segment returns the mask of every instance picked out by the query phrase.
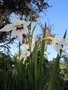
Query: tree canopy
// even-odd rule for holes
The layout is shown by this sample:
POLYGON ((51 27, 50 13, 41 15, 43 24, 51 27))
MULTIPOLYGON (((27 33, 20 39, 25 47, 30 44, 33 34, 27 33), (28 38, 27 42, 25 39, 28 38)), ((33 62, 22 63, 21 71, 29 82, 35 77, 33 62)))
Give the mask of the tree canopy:
MULTIPOLYGON (((40 12, 46 12, 46 9, 51 6, 48 4, 49 3, 45 1, 47 0, 0 0, 0 29, 4 27, 6 24, 10 23, 9 19, 10 15, 14 12, 15 14, 20 15, 22 16, 26 14, 26 15, 28 18, 31 12, 33 13, 31 14, 35 16, 32 17, 32 19, 34 22, 35 18, 37 19, 36 14, 37 16, 40 12), (36 15, 34 15, 35 13, 36 15)), ((4 47, 6 44, 6 47, 8 47, 7 44, 11 42, 12 41, 14 40, 10 40, 8 36, 8 33, 10 36, 10 33, 2 32, 0 32, 0 43, 5 43, 2 45, 0 45, 0 47, 4 47)))
POLYGON ((43 11, 43 9, 47 9, 49 6, 49 4, 44 0, 0 0, 0 28, 3 27, 7 22, 8 24, 8 18, 12 12, 14 12, 18 14, 24 15, 26 12, 27 17, 29 15, 31 10, 32 10, 32 13, 38 13, 43 11), (34 10, 34 8, 35 8, 35 9, 34 10))

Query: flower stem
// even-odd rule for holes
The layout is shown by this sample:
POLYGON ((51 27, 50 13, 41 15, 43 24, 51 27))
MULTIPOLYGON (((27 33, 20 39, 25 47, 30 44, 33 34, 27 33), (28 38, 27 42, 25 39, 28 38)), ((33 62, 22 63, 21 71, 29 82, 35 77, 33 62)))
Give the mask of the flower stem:
POLYGON ((20 41, 19 43, 19 62, 20 60, 20 41))

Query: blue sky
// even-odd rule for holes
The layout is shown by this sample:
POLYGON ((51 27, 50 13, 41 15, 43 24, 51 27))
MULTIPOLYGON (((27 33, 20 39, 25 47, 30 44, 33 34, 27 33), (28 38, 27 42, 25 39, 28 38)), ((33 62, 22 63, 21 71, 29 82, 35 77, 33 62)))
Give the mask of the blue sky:
POLYGON ((51 2, 49 2, 52 6, 53 7, 49 8, 46 16, 46 21, 48 22, 49 19, 49 23, 54 25, 54 28, 53 33, 58 34, 62 36, 63 36, 64 33, 67 28, 68 30, 68 0, 48 0, 51 2))
MULTIPOLYGON (((52 33, 57 35, 58 36, 63 37, 65 30, 68 29, 68 0, 46 0, 48 1, 51 6, 52 4, 52 7, 48 8, 48 10, 46 12, 46 16, 43 14, 41 14, 41 21, 44 27, 46 21, 47 25, 52 25, 52 33)), ((51 45, 50 47, 49 45, 48 49, 48 53, 52 53, 48 55, 48 59, 50 60, 54 57, 56 57, 56 52, 51 45)), ((38 25, 35 31, 35 35, 36 34, 40 33, 40 29, 38 25)))

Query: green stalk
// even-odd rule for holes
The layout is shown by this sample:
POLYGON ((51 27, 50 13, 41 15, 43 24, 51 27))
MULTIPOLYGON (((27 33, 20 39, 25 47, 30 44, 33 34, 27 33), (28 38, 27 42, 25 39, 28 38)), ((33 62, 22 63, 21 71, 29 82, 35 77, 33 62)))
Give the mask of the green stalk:
MULTIPOLYGON (((31 41, 32 37, 30 36, 31 28, 31 22, 30 25, 28 27, 28 39, 29 45, 30 55, 31 53, 31 48, 32 42, 31 41)), ((30 59, 30 68, 31 76, 31 80, 33 80, 33 67, 32 58, 32 54, 29 59, 30 59)), ((33 20, 32 19, 32 10, 30 14, 29 21, 33 20)))
MULTIPOLYGON (((44 57, 45 45, 45 38, 42 42, 41 52, 39 64, 39 89, 37 90, 42 90, 42 84, 43 72, 43 61, 44 57)), ((45 24, 45 28, 43 38, 47 37, 46 36, 46 22, 45 24)))
POLYGON ((25 14, 25 21, 27 21, 26 11, 25 14))
MULTIPOLYGON (((31 26, 31 22, 30 25, 28 27, 28 39, 30 52, 31 54, 31 45, 30 34, 31 26)), ((31 21, 32 17, 32 11, 29 18, 29 21, 31 21)), ((27 22, 26 11, 25 13, 25 19, 27 22)))
POLYGON ((20 41, 19 44, 19 62, 20 60, 20 54, 21 56, 20 49, 20 41))
POLYGON ((35 24, 32 31, 32 35, 33 37, 33 33, 40 19, 39 17, 35 24))
MULTIPOLYGON (((28 27, 28 38, 29 44, 30 54, 31 52, 31 40, 30 36, 31 28, 31 22, 30 25, 28 27)), ((30 14, 29 21, 33 20, 32 19, 32 10, 30 14)))
POLYGON ((38 43, 40 39, 39 39, 37 43, 36 41, 34 52, 34 72, 35 76, 34 74, 35 78, 35 90, 38 90, 37 87, 38 73, 37 62, 38 49, 39 45, 38 43))

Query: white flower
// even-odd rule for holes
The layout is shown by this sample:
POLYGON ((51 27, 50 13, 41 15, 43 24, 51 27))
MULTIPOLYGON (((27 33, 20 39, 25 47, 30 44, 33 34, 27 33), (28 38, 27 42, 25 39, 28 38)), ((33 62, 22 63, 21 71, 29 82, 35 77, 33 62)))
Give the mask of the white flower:
POLYGON ((26 58, 30 56, 30 51, 24 50, 26 51, 23 51, 20 57, 20 61, 23 57, 24 58, 23 63, 25 62, 26 58))
POLYGON ((9 24, 4 27, 1 29, 0 30, 0 31, 5 32, 7 32, 12 31, 11 35, 11 39, 12 38, 17 36, 21 44, 22 44, 22 39, 23 39, 22 35, 24 34, 27 35, 27 28, 28 30, 27 26, 31 23, 29 22, 27 22, 24 20, 21 21, 20 19, 14 19, 12 22, 12 24, 9 24))
POLYGON ((34 3, 30 2, 30 3, 26 5, 32 10, 40 10, 38 8, 34 3))
POLYGON ((28 51, 29 48, 28 44, 23 44, 22 46, 22 50, 20 58, 20 61, 23 57, 24 58, 23 63, 25 62, 26 58, 30 55, 30 51, 28 51))
MULTIPOLYGON (((30 47, 29 49, 29 43, 27 44, 23 44, 22 47, 22 53, 21 51, 20 61, 23 57, 24 58, 23 63, 25 62, 26 58, 30 56, 30 50, 29 52, 30 47)), ((35 44, 35 38, 36 37, 32 38, 32 43, 31 48, 31 52, 33 52, 35 44)))
POLYGON ((68 41, 65 39, 57 37, 56 37, 52 39, 52 44, 54 48, 58 53, 60 56, 60 50, 64 49, 63 48, 63 46, 68 46, 68 41))

